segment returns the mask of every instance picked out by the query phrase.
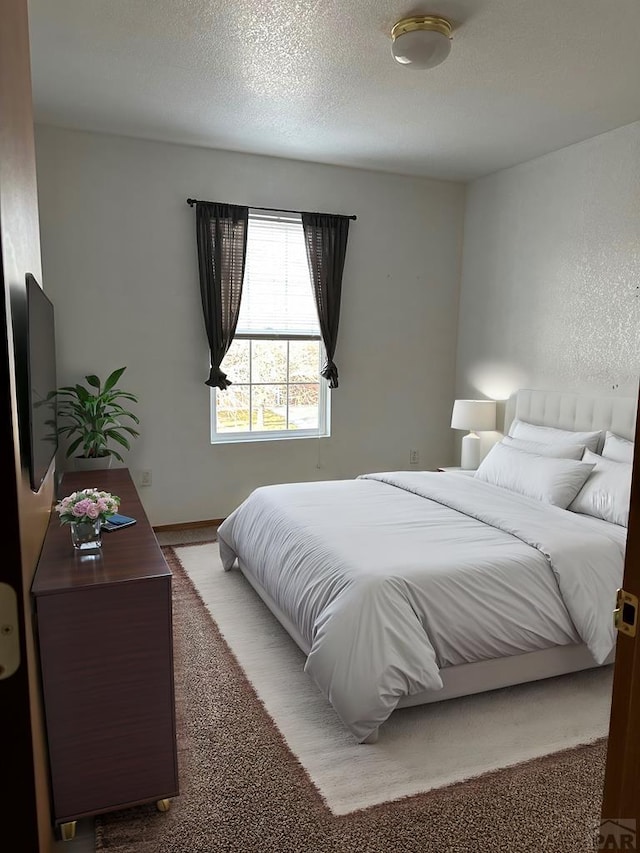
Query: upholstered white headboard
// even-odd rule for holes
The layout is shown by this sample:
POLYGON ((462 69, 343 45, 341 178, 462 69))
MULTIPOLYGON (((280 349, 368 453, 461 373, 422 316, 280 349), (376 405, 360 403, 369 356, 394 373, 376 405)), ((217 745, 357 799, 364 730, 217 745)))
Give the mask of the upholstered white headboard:
POLYGON ((608 430, 628 439, 634 440, 636 421, 637 398, 623 397, 610 397, 553 391, 521 389, 507 401, 505 412, 504 433, 506 434, 512 421, 516 417, 532 423, 572 430, 608 430))

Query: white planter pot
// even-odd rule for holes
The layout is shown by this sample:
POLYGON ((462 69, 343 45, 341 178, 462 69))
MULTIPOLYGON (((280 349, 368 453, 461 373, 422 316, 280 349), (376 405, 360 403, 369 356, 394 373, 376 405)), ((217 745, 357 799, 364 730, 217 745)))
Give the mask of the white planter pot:
POLYGON ((74 457, 73 461, 75 471, 98 470, 111 469, 114 456, 110 455, 107 455, 109 456, 88 458, 82 457, 74 457))

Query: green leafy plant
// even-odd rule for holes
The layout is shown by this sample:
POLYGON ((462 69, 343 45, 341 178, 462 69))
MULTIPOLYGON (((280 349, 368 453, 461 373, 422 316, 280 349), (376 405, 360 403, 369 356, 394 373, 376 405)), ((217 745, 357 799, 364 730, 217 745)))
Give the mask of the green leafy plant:
POLYGON ((90 458, 114 456, 120 461, 124 461, 119 451, 109 446, 112 441, 129 451, 130 447, 129 437, 139 437, 139 431, 126 423, 122 423, 122 419, 139 424, 139 418, 120 404, 120 400, 138 403, 138 398, 131 393, 115 387, 127 367, 122 367, 110 374, 103 384, 97 375, 85 375, 88 388, 80 384, 61 387, 51 394, 57 398, 58 434, 72 440, 65 454, 68 459, 80 449, 79 457, 90 458))

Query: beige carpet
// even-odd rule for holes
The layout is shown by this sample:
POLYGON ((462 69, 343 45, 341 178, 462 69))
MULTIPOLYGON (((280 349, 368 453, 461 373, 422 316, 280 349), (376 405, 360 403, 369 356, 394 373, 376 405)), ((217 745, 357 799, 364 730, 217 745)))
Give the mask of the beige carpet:
POLYGON ((380 739, 374 747, 357 744, 303 670, 304 657, 239 571, 223 572, 216 542, 174 549, 221 632, 289 746, 335 814, 344 814, 394 799, 423 792, 507 766, 601 738, 607 734, 610 707, 612 667, 590 671, 395 712, 380 730, 380 739))
POLYGON ((560 752, 448 787, 339 816, 333 815, 274 725, 170 548, 164 550, 174 573, 174 623, 180 793, 167 814, 158 814, 153 804, 100 816, 96 823, 96 842, 98 853, 477 853, 582 853, 593 850, 594 827, 598 824, 605 756, 605 741, 560 752))

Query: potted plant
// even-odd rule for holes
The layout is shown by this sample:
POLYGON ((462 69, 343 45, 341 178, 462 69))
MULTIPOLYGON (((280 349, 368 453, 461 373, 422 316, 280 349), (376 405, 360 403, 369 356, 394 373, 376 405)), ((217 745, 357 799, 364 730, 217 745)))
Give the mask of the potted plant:
POLYGON ((129 437, 139 437, 139 432, 126 421, 139 424, 138 417, 123 407, 119 401, 139 402, 133 393, 121 390, 116 385, 126 368, 122 367, 116 370, 102 383, 98 376, 92 374, 84 377, 89 388, 79 384, 59 388, 54 393, 57 399, 58 434, 71 441, 65 453, 67 458, 73 457, 76 469, 110 468, 113 457, 124 462, 119 450, 112 446, 113 442, 126 450, 130 449, 129 437))

